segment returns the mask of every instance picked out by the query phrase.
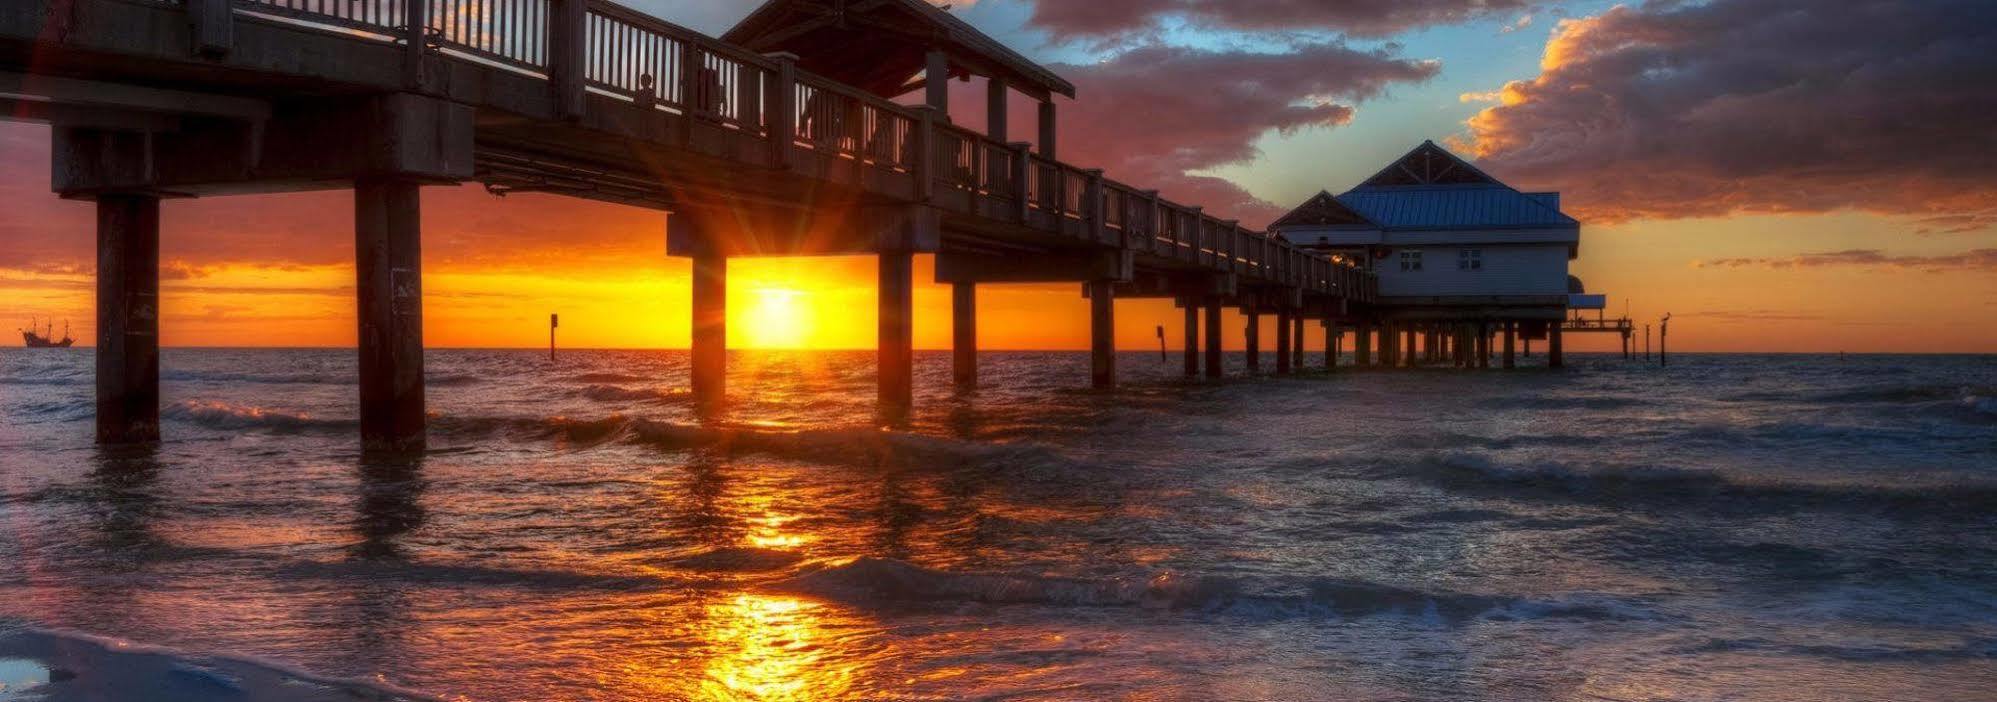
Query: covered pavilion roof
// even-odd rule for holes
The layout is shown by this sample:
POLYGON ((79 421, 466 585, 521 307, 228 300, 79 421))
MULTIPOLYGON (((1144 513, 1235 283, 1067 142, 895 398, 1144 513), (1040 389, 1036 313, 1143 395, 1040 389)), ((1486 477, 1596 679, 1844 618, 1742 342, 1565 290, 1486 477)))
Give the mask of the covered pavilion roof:
POLYGON ((1075 97, 1075 86, 1053 72, 1029 60, 943 9, 922 0, 769 0, 722 36, 723 40, 763 53, 785 52, 798 56, 798 66, 807 71, 888 98, 899 96, 920 86, 929 51, 940 50, 949 57, 950 78, 978 76, 1000 80, 1011 88, 1045 102, 1056 94, 1075 97))

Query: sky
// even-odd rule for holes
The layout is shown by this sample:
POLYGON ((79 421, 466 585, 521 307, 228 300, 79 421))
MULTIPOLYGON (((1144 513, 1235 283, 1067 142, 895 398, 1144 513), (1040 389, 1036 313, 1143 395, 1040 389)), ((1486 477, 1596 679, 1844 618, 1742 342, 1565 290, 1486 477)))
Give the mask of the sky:
MULTIPOLYGON (((1061 102, 1061 159, 1258 227, 1321 190, 1343 191, 1429 138, 1524 191, 1558 190, 1585 228, 1575 274, 1641 323, 1672 314, 1672 348, 1693 351, 1997 353, 1997 91, 1997 4, 1982 0, 1654 0, 1621 4, 1591 0, 954 0, 952 12, 1075 82, 1079 99, 1061 102)), ((689 340, 688 262, 665 256, 663 213, 543 195, 491 196, 475 185, 425 189, 425 343, 433 347, 544 346, 548 312, 561 312, 565 347, 684 348, 689 340)), ((171 346, 349 346, 355 341, 350 192, 336 191, 168 201, 163 207, 162 343, 171 346)), ((81 343, 92 343, 93 206, 50 195, 47 127, 0 121, 0 315, 23 327, 30 317, 70 321, 81 343)), ((730 345, 737 348, 872 348, 875 264, 865 256, 821 259, 738 259, 730 263, 730 345)), ((1077 285, 980 287, 980 347, 992 349, 1087 348, 1089 311, 1077 285)), ((685 26, 717 35, 754 7, 748 0, 631 0, 629 4, 685 26)), ((1176 349, 1180 314, 1166 303, 1128 300, 1118 304, 1118 345, 1151 348, 1160 324, 1176 349)), ((949 347, 949 296, 917 260, 917 347, 949 347)), ((983 86, 953 83, 957 121, 982 128, 983 86)), ((1602 336, 1572 343, 1581 351, 1614 346, 1602 336)))

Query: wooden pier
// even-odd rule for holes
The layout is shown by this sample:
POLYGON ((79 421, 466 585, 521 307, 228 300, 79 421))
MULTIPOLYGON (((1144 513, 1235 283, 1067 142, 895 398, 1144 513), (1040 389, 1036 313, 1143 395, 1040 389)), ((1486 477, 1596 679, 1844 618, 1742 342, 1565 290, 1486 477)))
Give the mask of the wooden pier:
MULTIPOLYGON (((901 416, 912 402, 912 256, 934 254, 938 282, 953 285, 955 382, 976 386, 976 286, 1011 283, 1080 283, 1092 314, 1092 384, 1116 383, 1112 327, 1117 297, 1168 297, 1187 309, 1189 343, 1203 315, 1206 376, 1220 376, 1222 309, 1282 319, 1278 370, 1293 370, 1306 318, 1334 327, 1378 300, 1374 276, 1147 190, 1056 159, 1054 95, 1074 95, 1067 83, 921 0, 849 4, 829 21, 809 3, 775 0, 753 14, 722 41, 604 0, 17 0, 0 6, 0 97, 9 117, 53 125, 53 190, 62 197, 96 201, 99 212, 98 427, 107 444, 158 439, 158 200, 327 189, 354 191, 362 435, 369 449, 417 450, 425 444, 422 330, 421 189, 477 181, 494 193, 542 192, 660 210, 667 254, 693 260, 691 388, 704 406, 725 399, 726 270, 731 257, 868 254, 880 257, 879 390, 883 415, 901 416), (996 104, 985 135, 950 123, 946 80, 985 79, 996 104), (1013 93, 1040 100, 1037 146, 1008 141, 1003 99, 1013 93), (922 89, 926 104, 908 107, 889 98, 922 89)), ((1186 368, 1202 367, 1190 342, 1186 368)))

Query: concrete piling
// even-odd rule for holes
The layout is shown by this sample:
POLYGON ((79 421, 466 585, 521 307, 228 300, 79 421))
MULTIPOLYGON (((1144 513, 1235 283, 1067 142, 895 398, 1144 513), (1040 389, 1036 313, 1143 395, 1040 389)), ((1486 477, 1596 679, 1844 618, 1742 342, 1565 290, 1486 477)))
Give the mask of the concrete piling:
POLYGON ((96 412, 97 442, 106 445, 150 443, 159 440, 158 300, 159 278, 159 200, 147 195, 104 194, 97 198, 97 297, 96 412))
POLYGON ((369 451, 398 452, 420 451, 426 446, 426 432, 420 239, 421 223, 419 183, 404 179, 363 179, 355 187, 355 217, 359 335, 360 414, 363 448, 369 451))

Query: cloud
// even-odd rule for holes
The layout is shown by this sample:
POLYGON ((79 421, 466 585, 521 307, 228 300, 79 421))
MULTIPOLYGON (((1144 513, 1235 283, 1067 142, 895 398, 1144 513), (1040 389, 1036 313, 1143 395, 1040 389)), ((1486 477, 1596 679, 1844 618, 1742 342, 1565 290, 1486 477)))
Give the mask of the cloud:
POLYGON ((1282 214, 1283 208, 1254 197, 1230 181, 1189 173, 1251 161, 1259 156, 1255 141, 1270 131, 1286 133, 1343 125, 1353 117, 1355 104, 1378 96, 1395 83, 1426 81, 1441 69, 1433 62, 1404 59, 1383 51, 1360 51, 1335 42, 1303 45, 1286 54, 1216 51, 1151 44, 1125 52, 1099 64, 1054 67, 1076 83, 1081 100, 1062 105, 1060 158, 1072 164, 1104 168, 1110 178, 1138 187, 1160 189, 1169 200, 1202 206, 1218 216, 1239 218, 1252 227, 1282 214))
POLYGON ((1719 216, 1735 213, 1815 213, 1849 209, 1919 218, 1930 233, 1969 231, 1997 225, 1997 130, 1990 127, 1997 100, 1997 4, 1984 0, 1856 0, 1829 7, 1818 0, 1715 0, 1707 3, 1659 2, 1617 7, 1595 17, 1561 21, 1545 50, 1538 78, 1506 84, 1494 105, 1473 116, 1463 144, 1487 167, 1534 188, 1561 188, 1576 211, 1598 221, 1719 216))
POLYGON ((1260 32, 1329 31, 1364 37, 1383 37, 1422 27, 1457 23, 1494 15, 1525 10, 1534 4, 1528 0, 1037 0, 1030 23, 1049 32, 1056 40, 1113 38, 1149 32, 1165 17, 1179 17, 1203 26, 1260 32))
POLYGON ((1694 262, 1694 268, 1743 268, 1752 267, 1776 269, 1846 267, 1909 269, 1932 272, 1955 271, 1997 271, 1997 248, 1981 248, 1960 253, 1928 256, 1891 255, 1876 249, 1855 249, 1829 252, 1807 253, 1786 257, 1726 258, 1694 262))

